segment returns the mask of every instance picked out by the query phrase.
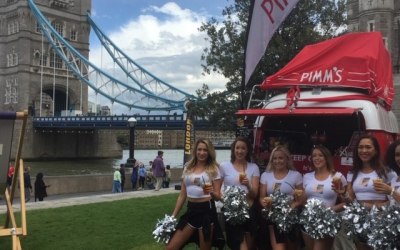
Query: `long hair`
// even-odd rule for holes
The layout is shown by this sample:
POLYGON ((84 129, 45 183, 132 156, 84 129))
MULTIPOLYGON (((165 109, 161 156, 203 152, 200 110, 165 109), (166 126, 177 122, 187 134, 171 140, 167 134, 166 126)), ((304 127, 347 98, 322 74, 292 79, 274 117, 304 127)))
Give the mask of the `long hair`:
POLYGON ((219 164, 216 161, 216 154, 215 149, 213 145, 209 140, 202 138, 201 138, 196 141, 192 151, 192 156, 191 160, 188 161, 184 170, 183 175, 185 175, 189 174, 193 172, 198 162, 197 154, 196 154, 199 144, 202 143, 206 145, 208 152, 208 157, 206 161, 206 168, 205 170, 208 175, 213 179, 217 176, 219 168, 219 164))
MULTIPOLYGON (((336 173, 335 169, 332 155, 329 149, 322 145, 315 145, 311 151, 311 158, 312 158, 312 154, 315 150, 319 150, 321 152, 325 159, 327 166, 328 171, 332 174, 336 173)), ((312 159, 311 159, 311 163, 314 169, 315 169, 315 167, 312 159)))
POLYGON ((285 155, 287 164, 287 168, 290 170, 295 170, 293 162, 291 155, 289 151, 286 146, 280 145, 273 149, 270 155, 268 164, 266 168, 266 171, 269 172, 273 171, 274 169, 272 162, 272 160, 276 152, 280 151, 281 152, 285 155))
POLYGON ((386 151, 385 162, 386 166, 397 173, 397 175, 400 175, 400 168, 398 164, 396 163, 395 158, 395 151, 398 145, 399 147, 400 143, 400 140, 397 140, 390 144, 390 145, 388 148, 387 153, 386 151))
POLYGON ((370 162, 371 167, 375 170, 379 177, 384 177, 386 180, 387 176, 387 169, 384 165, 381 160, 381 156, 380 147, 377 139, 371 135, 367 134, 361 135, 357 142, 353 152, 353 164, 351 172, 353 173, 352 184, 356 178, 358 174, 362 169, 363 167, 363 163, 359 156, 358 149, 359 143, 360 145, 361 140, 365 139, 369 139, 372 143, 376 153, 375 154, 371 159, 370 162))
POLYGON ((246 161, 249 162, 251 161, 251 157, 253 149, 251 144, 249 140, 245 137, 241 136, 238 136, 231 145, 231 160, 232 164, 236 159, 235 154, 235 149, 237 142, 243 142, 245 143, 247 148, 246 161))

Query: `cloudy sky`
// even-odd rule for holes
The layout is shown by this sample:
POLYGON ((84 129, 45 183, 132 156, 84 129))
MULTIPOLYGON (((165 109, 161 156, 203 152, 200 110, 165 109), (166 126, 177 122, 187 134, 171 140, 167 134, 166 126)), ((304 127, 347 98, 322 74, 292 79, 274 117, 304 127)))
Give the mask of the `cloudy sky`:
MULTIPOLYGON (((220 19, 223 8, 233 0, 186 0, 172 1, 150 0, 92 0, 92 17, 101 30, 121 49, 143 67, 162 80, 191 94, 195 94, 195 90, 199 89, 204 82, 213 90, 224 90, 226 81, 224 77, 216 74, 203 76, 200 58, 203 50, 209 44, 204 40, 205 34, 198 31, 199 27, 211 17, 220 19)), ((100 45, 92 31, 90 53, 90 60, 97 65, 113 65, 104 57, 105 51, 101 52, 100 45)))

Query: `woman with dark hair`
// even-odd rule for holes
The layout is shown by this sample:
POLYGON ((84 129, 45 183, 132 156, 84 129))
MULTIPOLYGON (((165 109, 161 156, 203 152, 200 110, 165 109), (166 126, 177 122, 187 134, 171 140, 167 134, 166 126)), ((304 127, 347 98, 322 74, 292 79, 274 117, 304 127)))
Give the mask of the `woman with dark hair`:
POLYGON ((392 170, 399 176, 400 176, 400 140, 397 140, 390 144, 386 153, 385 160, 386 166, 387 166, 392 170))
MULTIPOLYGON (((325 147, 321 145, 316 145, 311 152, 311 161, 314 171, 304 175, 303 180, 303 184, 307 200, 312 198, 320 200, 324 206, 332 208, 336 212, 343 211, 344 202, 342 202, 338 199, 338 195, 333 187, 337 187, 339 189, 345 189, 347 183, 345 177, 340 173, 335 171, 333 160, 333 158, 329 150, 325 147), (334 185, 335 179, 339 184, 338 186, 334 185)), ((330 249, 333 245, 334 238, 330 237, 326 237, 321 239, 313 239, 305 232, 303 232, 303 236, 307 249, 312 250, 321 250, 330 249)))
POLYGON ((200 139, 195 142, 192 154, 192 159, 186 164, 183 172, 181 188, 172 216, 176 217, 179 213, 186 200, 188 200, 186 213, 182 215, 177 226, 177 229, 168 243, 165 249, 182 249, 185 244, 195 237, 201 249, 211 249, 212 243, 216 240, 213 236, 216 231, 216 227, 218 222, 214 200, 221 200, 220 185, 220 175, 218 163, 216 161, 216 153, 214 147, 211 142, 205 139, 200 139))
POLYGON ((47 187, 50 187, 50 185, 45 185, 44 181, 43 180, 43 173, 39 172, 36 177, 35 184, 35 203, 38 199, 39 201, 43 201, 44 197, 47 197, 47 187))
MULTIPOLYGON (((392 143, 389 147, 386 153, 385 162, 389 169, 396 173, 397 177, 393 177, 390 181, 390 185, 386 183, 382 182, 375 182, 374 185, 375 190, 379 193, 383 193, 389 196, 389 199, 394 198, 392 199, 398 203, 400 202, 400 176, 400 162, 400 139, 392 143)), ((393 176, 393 172, 392 174, 391 176, 393 176)))
POLYGON ((237 186, 245 191, 247 202, 250 208, 249 215, 250 213, 250 217, 243 225, 232 225, 226 220, 225 227, 227 240, 227 244, 232 250, 247 249, 251 249, 254 245, 254 238, 257 228, 257 223, 255 219, 256 215, 256 205, 254 205, 257 198, 259 184, 260 174, 258 166, 254 163, 251 162, 252 146, 246 137, 237 137, 231 146, 231 160, 220 164, 221 176, 225 188, 229 186, 237 186))
MULTIPOLYGON (((349 184, 347 189, 350 200, 354 200, 355 199, 367 208, 372 208, 375 204, 378 208, 388 203, 387 193, 379 189, 382 187, 378 184, 379 182, 388 183, 397 175, 382 163, 381 158, 380 146, 376 138, 367 134, 361 136, 358 141, 354 150, 353 157, 353 165, 352 170, 348 173, 347 178, 349 184)), ((355 242, 357 250, 372 249, 365 243, 358 240, 355 242)))
MULTIPOLYGON (((266 197, 277 190, 292 197, 295 190, 303 190, 303 177, 294 167, 290 152, 286 147, 280 145, 274 148, 271 153, 269 162, 265 172, 261 175, 259 193, 260 197, 259 198, 260 203, 263 208, 269 208, 272 204, 272 199, 270 202, 266 197)), ((285 249, 297 249, 299 246, 296 236, 296 232, 294 228, 290 234, 284 234, 279 231, 276 225, 268 224, 268 231, 272 249, 276 250, 285 249)), ((293 201, 292 206, 298 208, 301 204, 301 200, 300 202, 297 196, 293 201)))

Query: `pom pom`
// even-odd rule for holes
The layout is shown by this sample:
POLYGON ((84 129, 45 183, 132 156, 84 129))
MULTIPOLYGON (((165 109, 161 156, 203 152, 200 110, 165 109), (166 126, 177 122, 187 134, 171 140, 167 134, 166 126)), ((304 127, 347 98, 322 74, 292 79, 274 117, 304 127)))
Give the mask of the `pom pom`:
POLYGON ((169 242, 171 234, 175 231, 175 228, 177 224, 177 221, 175 217, 167 215, 165 215, 164 219, 158 221, 152 234, 153 234, 154 238, 157 242, 166 244, 169 242))
POLYGON ((349 204, 344 206, 344 211, 342 217, 345 232, 348 237, 352 239, 357 239, 363 242, 366 242, 368 238, 368 234, 370 233, 371 221, 372 218, 370 213, 366 207, 360 205, 357 201, 353 201, 353 202, 349 204))
POLYGON ((395 206, 391 206, 387 208, 382 206, 382 212, 375 214, 371 231, 368 235, 368 245, 372 246, 375 250, 385 250, 387 249, 400 250, 400 207, 395 206))
POLYGON ((270 209, 262 209, 262 213, 263 217, 275 224, 280 232, 287 233, 291 231, 294 225, 298 223, 297 210, 291 207, 292 198, 286 194, 282 193, 278 190, 269 196, 272 198, 272 205, 270 209))
POLYGON ((320 200, 316 199, 309 199, 306 204, 304 209, 300 215, 300 224, 302 224, 307 234, 314 239, 321 239, 327 237, 333 237, 337 234, 339 229, 341 225, 341 220, 339 216, 330 208, 325 207, 320 200))
POLYGON ((246 196, 245 191, 240 188, 236 186, 228 186, 224 193, 223 208, 224 206, 224 216, 226 217, 226 221, 233 225, 237 225, 242 224, 249 218, 249 208, 248 204, 246 200, 246 196))

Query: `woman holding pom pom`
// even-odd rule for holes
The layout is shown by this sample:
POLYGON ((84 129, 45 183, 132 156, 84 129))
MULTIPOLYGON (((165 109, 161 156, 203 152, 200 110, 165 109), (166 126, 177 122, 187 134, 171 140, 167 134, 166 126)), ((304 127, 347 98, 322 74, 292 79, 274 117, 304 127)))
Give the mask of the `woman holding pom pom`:
POLYGON ((254 237, 256 232, 257 226, 255 218, 256 214, 256 208, 254 205, 255 199, 257 198, 260 174, 258 166, 254 163, 251 163, 252 146, 251 145, 247 138, 238 136, 232 144, 231 149, 231 160, 228 162, 221 163, 221 174, 225 189, 229 186, 236 186, 242 189, 246 194, 246 199, 250 209, 249 210, 250 218, 247 219, 245 223, 238 225, 234 225, 227 220, 225 224, 227 244, 232 250, 253 249, 254 243, 254 237))
MULTIPOLYGON (((295 198, 294 199, 291 205, 294 208, 301 206, 302 201, 301 200, 303 196, 303 179, 301 174, 295 170, 291 156, 287 148, 280 145, 273 149, 271 153, 269 162, 265 171, 262 175, 260 181, 260 196, 259 198, 261 206, 266 209, 270 208, 272 204, 272 198, 267 196, 273 194, 273 192, 278 190, 283 193, 295 198)), ((295 236, 293 231, 290 235, 282 233, 278 230, 276 225, 268 225, 268 231, 272 249, 277 250, 292 249, 296 249, 298 248, 295 236)))
POLYGON ((185 244, 189 241, 192 236, 198 239, 199 247, 203 250, 211 249, 212 244, 213 234, 218 222, 216 215, 215 204, 212 199, 217 200, 221 199, 220 188, 221 184, 219 168, 216 159, 216 153, 212 143, 205 139, 198 139, 194 146, 192 159, 187 163, 183 172, 181 190, 176 203, 172 216, 176 217, 179 213, 184 203, 188 198, 187 211, 179 220, 177 228, 165 249, 171 250, 182 249, 185 244))
MULTIPOLYGON (((323 206, 330 208, 335 212, 343 211, 344 202, 338 202, 338 196, 333 187, 340 189, 345 188, 347 184, 345 177, 341 173, 335 172, 332 155, 328 149, 322 145, 316 145, 311 152, 311 161, 314 171, 304 175, 303 184, 307 200, 314 199, 321 201, 323 206), (338 187, 334 180, 338 179, 338 187)), ((312 250, 319 250, 330 249, 333 245, 334 237, 328 236, 317 239, 312 238, 307 232, 307 228, 304 229, 303 236, 307 249, 312 250)), ((309 227, 318 228, 322 225, 312 225, 309 227)), ((332 236, 332 232, 324 232, 328 234, 332 236)), ((323 231, 328 229, 322 227, 323 231)))
MULTIPOLYGON (((380 157, 380 149, 378 141, 375 137, 366 134, 361 136, 358 141, 354 150, 353 163, 353 167, 347 176, 347 181, 349 182, 347 195, 351 201, 352 200, 356 199, 359 203, 368 209, 370 209, 374 206, 379 208, 389 203, 387 196, 383 190, 380 189, 384 186, 379 183, 388 183, 397 175, 382 164, 380 157)), ((373 249, 359 239, 355 242, 357 250, 373 249)))

